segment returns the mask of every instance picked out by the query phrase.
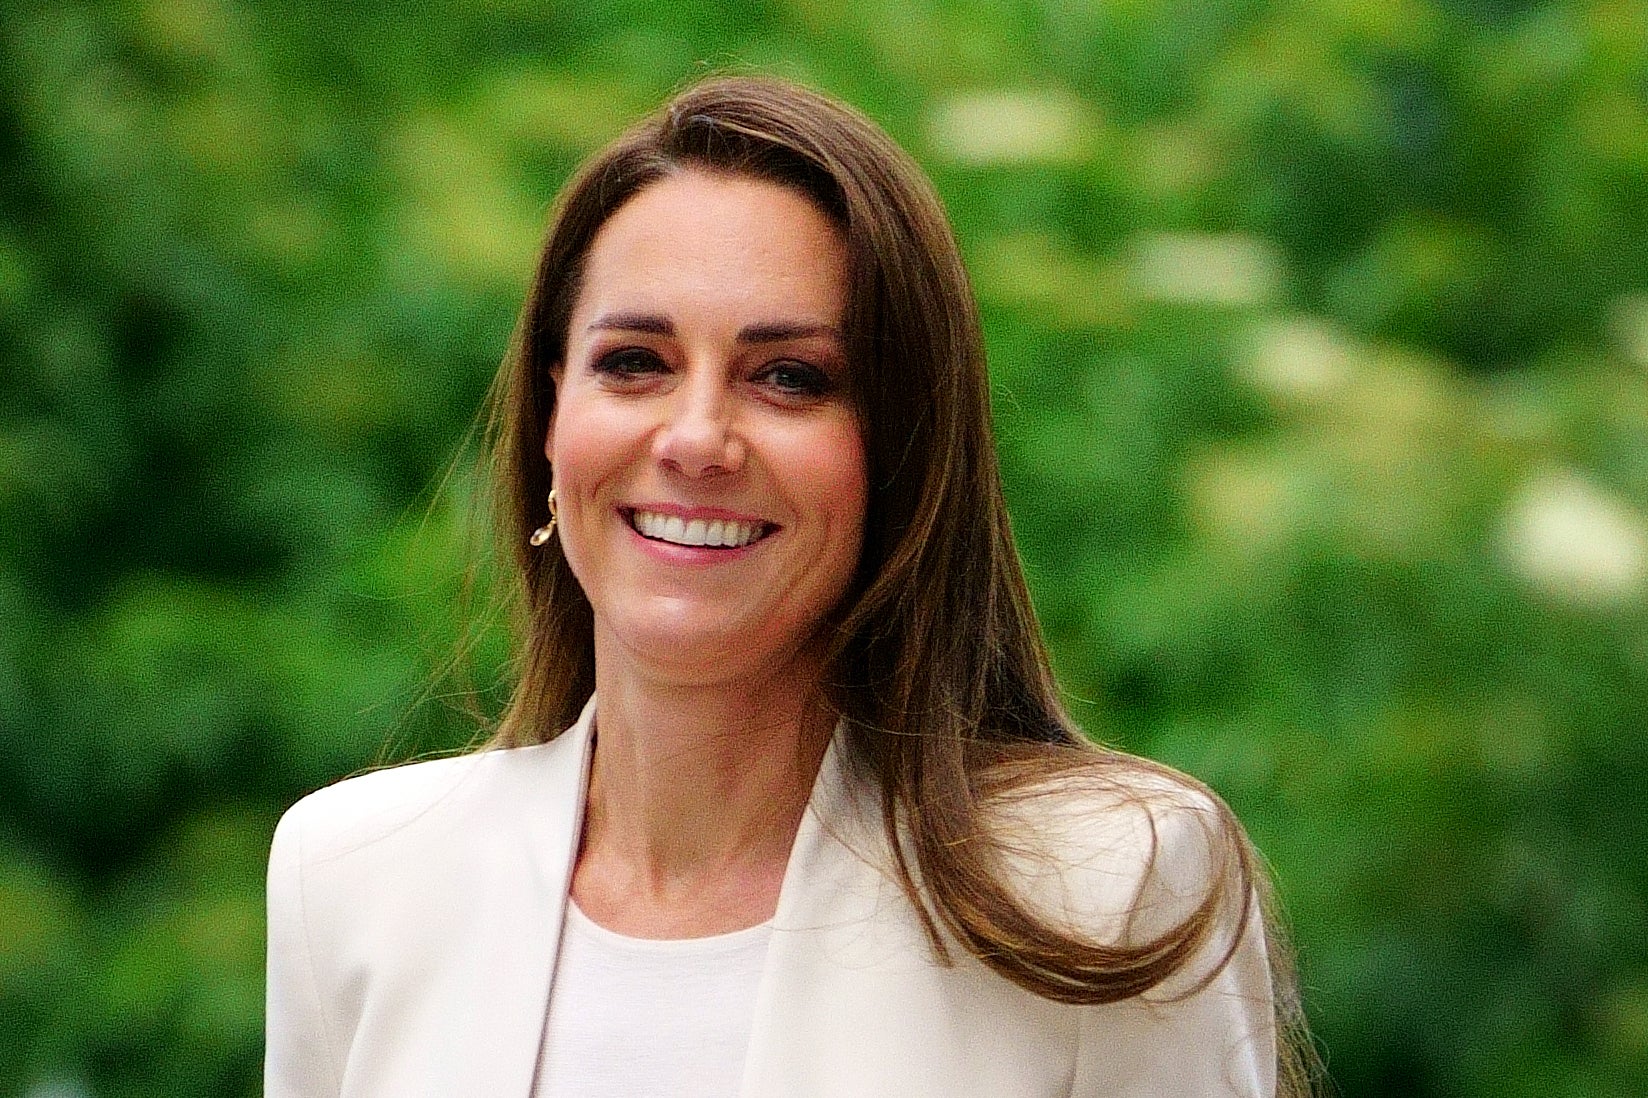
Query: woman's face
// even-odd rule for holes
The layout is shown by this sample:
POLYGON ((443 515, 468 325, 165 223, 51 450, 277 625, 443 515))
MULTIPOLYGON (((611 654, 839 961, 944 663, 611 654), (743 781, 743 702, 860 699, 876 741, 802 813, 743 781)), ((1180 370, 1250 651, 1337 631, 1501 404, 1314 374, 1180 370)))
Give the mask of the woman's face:
POLYGON ((594 609, 598 656, 642 663, 655 673, 699 684, 783 669, 802 654, 855 575, 867 505, 864 445, 849 391, 843 334, 847 271, 844 245, 834 227, 807 198, 772 183, 689 170, 651 185, 623 205, 598 232, 586 259, 584 281, 571 316, 545 453, 552 464, 563 551, 594 609))

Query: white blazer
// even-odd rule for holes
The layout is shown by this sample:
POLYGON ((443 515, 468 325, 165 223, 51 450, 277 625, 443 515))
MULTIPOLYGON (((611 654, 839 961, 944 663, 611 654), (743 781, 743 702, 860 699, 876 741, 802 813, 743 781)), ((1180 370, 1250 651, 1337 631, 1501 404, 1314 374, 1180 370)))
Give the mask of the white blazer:
MULTIPOLYGON (((594 700, 576 725, 548 744, 419 763, 352 778, 306 797, 282 817, 269 864, 266 1098, 530 1098, 585 798, 594 700)), ((1253 918, 1231 961, 1205 989, 1178 1001, 1163 1001, 1174 988, 1109 1006, 1064 1006, 1024 991, 957 949, 951 967, 936 963, 913 909, 885 871, 878 799, 832 745, 821 768, 782 883, 740 1098, 945 1097, 1268 1098, 1274 1090, 1274 1030, 1262 932, 1253 918)), ((1060 849, 1062 870, 1051 876, 1025 865, 1026 895, 1062 906, 1091 933, 1125 937, 1166 926, 1205 888, 1206 847, 1192 809, 1145 811, 1129 800, 1097 804, 1090 795, 1039 813, 1026 832, 1060 849)))

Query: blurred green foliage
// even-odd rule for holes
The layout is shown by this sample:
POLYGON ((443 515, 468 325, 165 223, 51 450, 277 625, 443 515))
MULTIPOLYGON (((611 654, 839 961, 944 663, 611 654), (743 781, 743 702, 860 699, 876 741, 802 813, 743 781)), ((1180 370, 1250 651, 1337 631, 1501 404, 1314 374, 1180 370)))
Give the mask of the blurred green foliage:
POLYGON ((0 27, 0 1095, 253 1095, 261 1048, 262 861, 275 816, 300 794, 382 757, 466 742, 473 733, 442 661, 461 636, 474 637, 484 686, 502 663, 497 631, 460 619, 475 410, 506 343, 551 196, 576 160, 683 81, 710 68, 753 67, 811 81, 868 109, 925 163, 949 202, 986 310, 1005 468, 1021 544, 1072 706, 1096 735, 1189 769, 1225 793, 1270 858, 1295 926, 1310 1014, 1344 1096, 1629 1096, 1648 1085, 1648 31, 1644 0, 1214 0, 534 4, 12 3, 0 27))

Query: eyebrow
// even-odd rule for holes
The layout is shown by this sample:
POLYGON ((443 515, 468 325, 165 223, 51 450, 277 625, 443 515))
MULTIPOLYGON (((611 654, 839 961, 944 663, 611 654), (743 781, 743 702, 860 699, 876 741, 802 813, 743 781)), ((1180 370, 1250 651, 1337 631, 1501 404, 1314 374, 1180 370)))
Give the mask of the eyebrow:
MULTIPOLYGON (((738 342, 760 344, 823 336, 839 340, 843 337, 839 328, 829 324, 794 321, 770 321, 747 325, 738 332, 738 342)), ((666 336, 675 336, 675 328, 669 318, 660 314, 644 313, 613 313, 599 318, 588 326, 590 330, 614 330, 666 336)))

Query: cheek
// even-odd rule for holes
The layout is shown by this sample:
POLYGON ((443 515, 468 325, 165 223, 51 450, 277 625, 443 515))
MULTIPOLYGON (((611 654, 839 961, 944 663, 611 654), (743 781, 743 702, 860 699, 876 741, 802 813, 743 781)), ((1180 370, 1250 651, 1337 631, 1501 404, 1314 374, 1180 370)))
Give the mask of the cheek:
POLYGON ((590 576, 590 568, 602 559, 589 542, 600 526, 591 509, 600 506, 599 491, 625 464, 625 448, 621 445, 622 429, 610 416, 575 395, 558 404, 546 440, 546 455, 551 466, 556 495, 560 548, 573 572, 583 584, 590 576))
POLYGON ((610 413, 604 414, 598 404, 578 398, 578 394, 571 394, 569 399, 558 402, 546 442, 546 455, 553 468, 558 490, 578 490, 602 478, 616 460, 623 435, 622 424, 610 413))
POLYGON ((843 555, 850 555, 855 564, 860 546, 867 504, 867 478, 865 448, 856 422, 849 421, 836 425, 811 441, 797 467, 805 470, 805 481, 819 508, 828 513, 832 538, 843 555))

